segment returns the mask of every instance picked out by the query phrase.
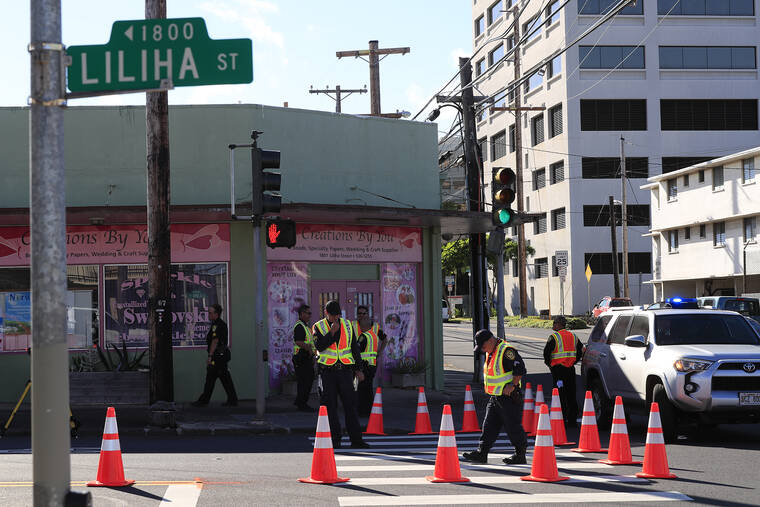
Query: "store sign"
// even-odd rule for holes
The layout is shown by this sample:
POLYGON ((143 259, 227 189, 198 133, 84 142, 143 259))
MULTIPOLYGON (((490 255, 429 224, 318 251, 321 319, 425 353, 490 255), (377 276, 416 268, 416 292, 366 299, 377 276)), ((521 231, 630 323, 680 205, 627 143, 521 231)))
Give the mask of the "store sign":
MULTIPOLYGON (((134 225, 94 226, 69 226, 66 233, 67 255, 67 264, 135 264, 147 262, 148 235, 146 224, 134 225)), ((172 262, 196 262, 229 261, 230 255, 230 233, 228 224, 172 224, 171 229, 171 240, 172 262)), ((31 239, 29 227, 0 227, 0 266, 26 266, 30 264, 31 248, 31 239)))
POLYGON ((422 262, 422 231, 418 228, 367 226, 296 224, 297 244, 294 248, 270 250, 266 253, 269 261, 314 261, 337 262, 422 262))

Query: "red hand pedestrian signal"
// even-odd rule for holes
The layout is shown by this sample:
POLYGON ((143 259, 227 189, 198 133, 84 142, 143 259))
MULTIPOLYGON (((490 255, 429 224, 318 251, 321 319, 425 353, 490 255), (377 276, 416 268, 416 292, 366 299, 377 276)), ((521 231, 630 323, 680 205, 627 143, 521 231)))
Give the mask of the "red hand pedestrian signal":
POLYGON ((296 243, 296 226, 295 222, 291 220, 275 219, 266 220, 267 242, 267 246, 272 248, 283 247, 292 248, 296 243))
POLYGON ((277 238, 280 236, 281 232, 279 229, 278 224, 274 223, 273 223, 269 225, 268 229, 268 233, 269 243, 274 244, 278 243, 277 242, 277 238))

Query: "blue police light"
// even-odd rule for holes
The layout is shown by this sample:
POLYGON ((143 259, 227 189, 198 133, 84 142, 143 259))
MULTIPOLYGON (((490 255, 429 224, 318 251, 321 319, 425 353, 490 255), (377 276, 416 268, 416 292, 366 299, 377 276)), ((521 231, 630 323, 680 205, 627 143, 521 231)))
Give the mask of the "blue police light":
POLYGON ((679 303, 683 301, 682 298, 677 297, 675 298, 670 298, 669 297, 668 302, 672 302, 679 303))
POLYGON ((671 298, 667 298, 665 302, 670 304, 672 308, 692 309, 700 307, 698 306, 697 298, 690 298, 675 297, 671 298))

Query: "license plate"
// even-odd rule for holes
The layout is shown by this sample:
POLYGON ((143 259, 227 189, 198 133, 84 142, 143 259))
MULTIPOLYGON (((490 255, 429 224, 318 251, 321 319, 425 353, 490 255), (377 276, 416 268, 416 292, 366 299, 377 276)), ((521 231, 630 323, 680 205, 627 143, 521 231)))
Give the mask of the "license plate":
POLYGON ((750 392, 748 393, 739 393, 739 403, 741 406, 756 405, 760 405, 760 392, 750 392))

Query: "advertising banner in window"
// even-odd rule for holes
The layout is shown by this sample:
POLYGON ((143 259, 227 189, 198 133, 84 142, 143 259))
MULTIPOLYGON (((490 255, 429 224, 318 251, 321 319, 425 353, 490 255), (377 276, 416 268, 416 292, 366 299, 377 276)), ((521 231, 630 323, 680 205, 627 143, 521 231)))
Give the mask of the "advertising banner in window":
MULTIPOLYGON (((171 282, 172 347, 207 347, 205 338, 209 328, 208 308, 211 304, 218 303, 226 310, 222 317, 226 322, 227 294, 227 263, 208 263, 206 264, 180 264, 172 265, 171 282)), ((105 265, 104 269, 105 303, 104 311, 106 344, 112 343, 118 345, 124 340, 128 347, 148 347, 148 273, 146 265, 105 265)))
POLYGON ((383 309, 381 325, 387 336, 384 350, 381 356, 382 366, 381 370, 384 381, 389 381, 392 369, 399 365, 402 360, 419 360, 419 331, 417 327, 418 318, 417 269, 415 264, 409 263, 389 263, 382 266, 382 305, 383 309))
POLYGON ((0 328, 0 339, 2 339, 2 352, 21 351, 25 351, 31 344, 31 292, 9 292, 7 293, 0 293, 0 318, 2 321, 0 328))
POLYGON ((293 328, 298 318, 297 310, 300 306, 308 301, 308 264, 292 262, 286 263, 275 263, 269 262, 267 268, 269 342, 268 351, 269 375, 270 387, 277 388, 288 375, 295 370, 292 363, 293 347, 293 328))

